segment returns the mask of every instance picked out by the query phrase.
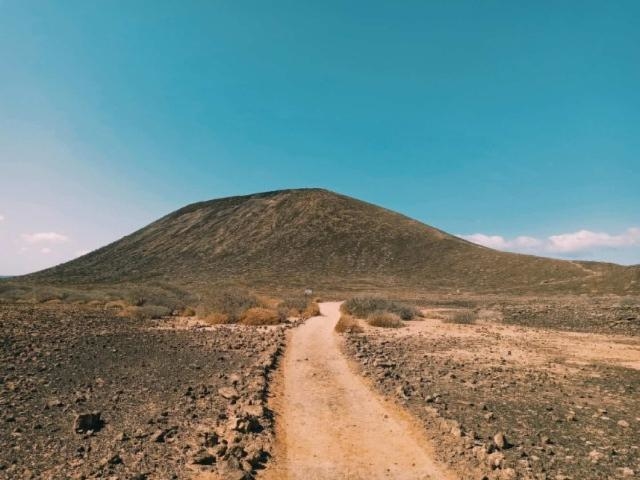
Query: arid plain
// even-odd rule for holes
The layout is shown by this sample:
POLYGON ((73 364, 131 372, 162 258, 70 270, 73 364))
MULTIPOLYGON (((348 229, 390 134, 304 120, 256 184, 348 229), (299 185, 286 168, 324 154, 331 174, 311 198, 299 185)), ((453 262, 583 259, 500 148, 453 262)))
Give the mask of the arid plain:
POLYGON ((592 262, 571 262, 498 252, 469 243, 385 209, 320 189, 273 192, 211 201, 185 207, 119 241, 69 263, 33 275, 0 281, 0 443, 0 478, 265 479, 588 479, 633 478, 640 475, 640 268, 592 262))

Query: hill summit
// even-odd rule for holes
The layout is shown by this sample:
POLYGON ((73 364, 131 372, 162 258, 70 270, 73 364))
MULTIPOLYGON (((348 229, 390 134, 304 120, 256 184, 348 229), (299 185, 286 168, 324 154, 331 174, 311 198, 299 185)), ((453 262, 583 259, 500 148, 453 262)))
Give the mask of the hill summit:
POLYGON ((496 251, 473 244, 395 212, 346 196, 321 189, 295 189, 217 199, 188 205, 113 243, 72 261, 31 275, 24 279, 55 284, 83 285, 128 282, 160 281, 184 285, 203 285, 243 284, 250 287, 299 288, 313 286, 339 291, 358 290, 404 289, 412 291, 457 290, 480 292, 566 291, 595 292, 626 292, 637 288, 640 278, 639 269, 595 262, 572 262, 496 251))

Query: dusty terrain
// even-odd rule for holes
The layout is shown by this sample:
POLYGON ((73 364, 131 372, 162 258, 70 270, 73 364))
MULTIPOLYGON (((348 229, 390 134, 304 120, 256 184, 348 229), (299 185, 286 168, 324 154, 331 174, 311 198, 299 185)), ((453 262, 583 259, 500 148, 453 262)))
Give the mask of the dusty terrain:
POLYGON ((116 317, 101 309, 75 306, 55 306, 1 305, 0 314, 0 478, 12 479, 43 478, 102 478, 153 479, 186 478, 199 474, 222 473, 224 478, 242 478, 250 476, 268 459, 273 441, 272 418, 265 406, 267 378, 282 347, 284 335, 281 327, 260 328, 233 326, 188 329, 167 327, 164 320, 135 321, 116 317), (99 412, 101 417, 84 425, 73 424, 77 415, 99 412))
POLYGON ((333 330, 339 316, 339 302, 321 304, 323 316, 310 319, 302 326, 292 332, 283 366, 282 410, 277 413, 282 433, 280 456, 276 464, 269 467, 270 478, 307 480, 334 479, 447 479, 452 477, 434 462, 429 446, 424 440, 422 432, 415 428, 412 421, 369 389, 350 367, 338 347, 338 339, 333 330))
POLYGON ((421 321, 406 322, 406 327, 388 330, 366 327, 364 333, 346 335, 345 353, 358 361, 361 372, 375 384, 379 392, 394 399, 423 423, 425 433, 433 438, 439 458, 447 461, 462 478, 593 479, 633 477, 640 473, 640 340, 636 336, 569 332, 512 325, 480 319, 477 324, 461 325, 442 322, 443 308, 424 312, 427 318, 421 321))
POLYGON ((634 478, 640 475, 640 337, 638 333, 638 305, 602 303, 597 309, 593 300, 575 298, 535 303, 534 299, 486 302, 473 325, 443 322, 463 306, 437 304, 424 311, 425 319, 404 322, 399 329, 374 328, 361 321, 365 333, 339 335, 333 331, 339 315, 337 302, 321 303, 323 316, 279 326, 207 325, 195 318, 179 317, 145 320, 118 317, 113 310, 85 305, 4 303, 0 309, 0 478, 89 478, 238 480, 256 477, 266 479, 547 479, 560 480, 634 478))

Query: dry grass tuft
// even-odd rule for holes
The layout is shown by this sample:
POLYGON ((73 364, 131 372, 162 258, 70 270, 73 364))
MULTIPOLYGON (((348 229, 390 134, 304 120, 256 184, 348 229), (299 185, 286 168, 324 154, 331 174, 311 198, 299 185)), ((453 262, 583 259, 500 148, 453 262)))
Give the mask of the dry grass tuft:
POLYGON ((212 313, 205 316, 202 320, 207 323, 211 325, 227 324, 232 323, 229 316, 223 313, 212 313))
POLYGON ((246 325, 252 325, 256 326, 265 325, 276 325, 283 322, 285 320, 277 310, 261 307, 254 307, 247 310, 244 314, 239 323, 246 325))
POLYGON ((302 314, 302 318, 307 319, 312 317, 321 315, 320 309, 318 304, 315 302, 311 302, 306 308, 302 314))
POLYGON ((231 290, 211 291, 204 296, 196 310, 198 317, 205 318, 212 314, 222 313, 229 317, 229 323, 235 323, 241 320, 247 311, 253 308, 259 307, 263 307, 258 298, 248 292, 239 289, 235 290, 231 290))
POLYGON ((319 307, 316 302, 310 300, 309 298, 301 296, 287 297, 278 304, 278 309, 284 313, 288 317, 296 317, 306 319, 315 316, 320 315, 319 307))
POLYGON ((104 307, 106 309, 113 309, 122 310, 126 309, 128 305, 122 300, 113 300, 115 301, 110 301, 105 304, 104 307))
POLYGON ((362 333, 364 330, 357 320, 353 316, 343 314, 340 318, 335 327, 335 331, 339 333, 362 333))
POLYGON ((376 312, 387 312, 395 314, 403 320, 411 320, 418 317, 422 317, 421 313, 417 308, 400 303, 377 297, 353 297, 342 304, 341 309, 344 313, 353 315, 359 318, 365 318, 376 312))
POLYGON ((462 310, 464 311, 459 311, 452 314, 443 319, 444 322, 449 323, 468 325, 473 324, 477 321, 478 317, 478 313, 472 310, 462 310))
POLYGON ((367 319, 368 324, 375 327, 390 328, 398 328, 403 325, 402 321, 399 315, 392 313, 384 311, 378 311, 369 315, 367 319))

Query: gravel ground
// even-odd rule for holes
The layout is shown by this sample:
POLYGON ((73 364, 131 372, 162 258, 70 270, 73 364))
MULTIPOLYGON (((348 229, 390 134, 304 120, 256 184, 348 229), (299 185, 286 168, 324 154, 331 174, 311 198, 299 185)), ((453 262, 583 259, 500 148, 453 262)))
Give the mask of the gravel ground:
POLYGON ((500 309, 505 323, 580 332, 601 333, 613 333, 634 336, 640 336, 640 305, 618 305, 610 300, 588 301, 584 299, 580 301, 566 302, 526 303, 502 305, 500 309))
MULTIPOLYGON (((601 349, 595 349, 592 361, 585 361, 586 352, 580 350, 573 359, 569 349, 562 349, 562 342, 551 343, 547 332, 519 327, 502 327, 498 325, 453 325, 434 320, 425 320, 397 330, 386 330, 367 327, 363 334, 345 334, 344 349, 380 392, 393 397, 424 424, 426 432, 432 435, 441 459, 453 466, 463 478, 584 480, 633 477, 640 476, 640 370, 605 361, 601 349), (514 341, 513 333, 522 335, 521 341, 514 341), (545 351, 538 350, 539 345, 548 345, 545 351)), ((630 348, 623 337, 593 336, 597 343, 612 349, 607 342, 619 342, 620 348, 630 348)), ((580 334, 552 331, 553 338, 571 342, 584 338, 580 334)), ((640 363, 636 349, 633 354, 640 363)))
POLYGON ((272 417, 265 404, 268 376, 284 344, 283 328, 226 326, 187 329, 165 328, 167 321, 159 320, 138 321, 120 318, 96 308, 57 305, 33 306, 16 304, 0 306, 0 477, 10 479, 21 478, 187 478, 199 472, 218 472, 225 478, 251 478, 269 457, 273 441, 272 417))

